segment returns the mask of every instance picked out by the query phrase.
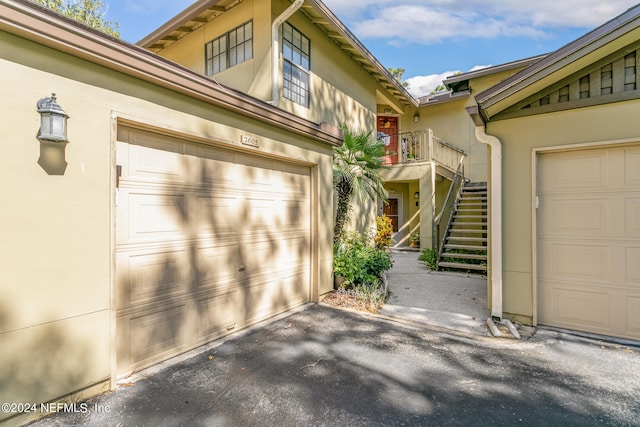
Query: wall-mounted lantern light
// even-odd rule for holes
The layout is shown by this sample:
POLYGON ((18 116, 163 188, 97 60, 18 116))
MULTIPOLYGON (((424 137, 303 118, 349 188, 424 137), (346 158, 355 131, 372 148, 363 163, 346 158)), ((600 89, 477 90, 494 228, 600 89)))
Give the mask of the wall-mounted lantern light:
POLYGON ((414 195, 414 199, 419 200, 420 196, 420 193, 419 192, 415 192, 414 195))
POLYGON ((418 122, 420 121, 420 117, 419 113, 415 113, 413 117, 414 122, 418 122))
POLYGON ((67 142, 67 132, 66 121, 69 116, 66 113, 57 103, 55 93, 53 92, 51 97, 43 98, 37 102, 37 109, 41 116, 41 124, 40 131, 37 138, 42 141, 47 141, 60 143, 67 142))

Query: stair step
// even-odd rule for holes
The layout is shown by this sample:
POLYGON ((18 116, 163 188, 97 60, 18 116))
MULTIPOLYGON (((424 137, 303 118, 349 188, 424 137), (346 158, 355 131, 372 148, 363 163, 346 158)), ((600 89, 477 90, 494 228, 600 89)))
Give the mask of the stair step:
POLYGON ((438 268, 451 268, 465 270, 470 270, 487 271, 487 266, 478 264, 470 264, 451 262, 442 262, 438 263, 438 268))
POLYGON ((475 237, 457 236, 449 236, 445 239, 448 241, 453 240, 459 241, 474 242, 487 242, 487 238, 486 237, 480 238, 475 237))
POLYGON ((488 211, 485 209, 457 209, 456 212, 456 214, 472 214, 485 213, 488 211))
POLYGON ((487 230, 473 229, 462 229, 454 227, 450 229, 450 233, 471 234, 487 234, 487 230))
POLYGON ((453 253, 446 252, 442 253, 441 258, 448 258, 465 259, 486 260, 487 260, 487 255, 485 254, 462 253, 453 253))
POLYGON ((486 220, 487 219, 487 215, 461 215, 455 214, 454 217, 455 220, 466 219, 482 219, 486 220))
POLYGON ((461 198, 458 204, 481 204, 486 205, 487 203, 487 199, 485 198, 461 198))
POLYGON ((463 190, 463 192, 485 192, 488 190, 487 187, 488 186, 465 186, 463 190))
POLYGON ((451 224, 454 228, 462 226, 475 227, 483 227, 487 226, 487 222, 474 222, 456 221, 452 221, 451 224))
POLYGON ((466 210, 484 210, 488 209, 486 204, 472 203, 458 203, 456 207, 457 207, 457 210, 463 209, 466 210))
POLYGON ((445 249, 456 249, 460 250, 481 251, 486 251, 488 246, 484 245, 473 245, 451 244, 447 243, 443 245, 445 249))

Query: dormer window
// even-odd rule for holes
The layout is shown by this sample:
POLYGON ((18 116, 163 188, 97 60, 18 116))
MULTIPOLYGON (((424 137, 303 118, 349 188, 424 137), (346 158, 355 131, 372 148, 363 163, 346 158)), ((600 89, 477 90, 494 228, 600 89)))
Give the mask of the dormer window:
POLYGON ((252 20, 246 23, 237 27, 223 35, 205 44, 205 53, 206 75, 210 76, 253 58, 253 29, 252 20))

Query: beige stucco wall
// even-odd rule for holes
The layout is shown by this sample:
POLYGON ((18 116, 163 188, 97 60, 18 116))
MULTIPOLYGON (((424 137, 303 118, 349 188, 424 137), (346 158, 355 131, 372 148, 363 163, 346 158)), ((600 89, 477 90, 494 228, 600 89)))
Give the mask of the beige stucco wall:
POLYGON ((332 196, 331 147, 303 137, 151 85, 0 31, 0 72, 4 94, 0 112, 6 123, 0 149, 0 155, 4 160, 2 172, 5 182, 1 197, 0 222, 3 236, 0 245, 3 278, 0 282, 0 402, 46 402, 97 384, 108 387, 112 369, 114 323, 111 303, 114 270, 115 150, 115 117, 196 140, 247 149, 240 145, 240 134, 248 134, 260 138, 260 152, 311 165, 317 175, 312 197, 316 217, 313 240, 318 256, 312 264, 313 297, 331 290, 332 234, 332 196), (69 143, 64 150, 67 165, 62 174, 50 174, 55 168, 39 165, 41 144, 36 138, 40 124, 35 102, 53 92, 57 94, 58 102, 69 115, 68 130, 69 143))
POLYGON ((405 120, 406 123, 411 123, 414 130, 425 129, 425 128, 433 130, 434 136, 463 150, 467 155, 465 163, 465 176, 473 182, 482 182, 487 181, 486 146, 475 139, 475 127, 465 109, 467 102, 467 98, 459 100, 441 103, 419 108, 420 119, 418 123, 405 120))
POLYGON ((503 306, 506 315, 524 322, 531 323, 534 312, 534 295, 536 285, 533 281, 534 261, 532 227, 533 182, 532 157, 534 148, 584 144, 605 144, 612 141, 640 137, 640 122, 628 119, 637 115, 640 101, 629 101, 590 107, 487 123, 487 133, 499 137, 503 147, 502 159, 503 177, 503 306))
POLYGON ((475 126, 464 108, 477 105, 474 96, 498 83, 517 72, 521 68, 517 68, 470 79, 469 84, 472 95, 451 101, 436 103, 409 110, 402 117, 402 132, 431 129, 436 137, 465 151, 468 155, 465 165, 465 176, 473 182, 484 182, 488 180, 487 155, 487 147, 475 138, 475 126), (412 118, 418 112, 420 119, 417 123, 412 118))
POLYGON ((271 17, 272 13, 269 2, 253 0, 247 0, 240 3, 223 14, 159 52, 158 54, 178 63, 198 73, 205 74, 205 44, 235 28, 253 19, 253 58, 212 76, 216 81, 229 86, 263 100, 271 100, 271 17))
MULTIPOLYGON (((377 83, 373 77, 354 61, 316 26, 309 21, 301 12, 296 12, 288 21, 311 40, 311 68, 310 95, 311 105, 307 108, 280 97, 279 107, 317 123, 325 121, 335 125, 346 123, 354 127, 373 130, 375 123, 376 95, 377 83)), ((205 73, 204 44, 253 18, 254 32, 254 50, 252 59, 213 76, 215 80, 268 102, 272 98, 271 81, 271 22, 291 4, 285 0, 275 0, 271 2, 263 2, 255 0, 246 0, 158 53, 199 73, 205 73)), ((283 84, 280 71, 279 83, 280 91, 283 84)), ((282 59, 280 54, 279 70, 281 70, 282 59)))

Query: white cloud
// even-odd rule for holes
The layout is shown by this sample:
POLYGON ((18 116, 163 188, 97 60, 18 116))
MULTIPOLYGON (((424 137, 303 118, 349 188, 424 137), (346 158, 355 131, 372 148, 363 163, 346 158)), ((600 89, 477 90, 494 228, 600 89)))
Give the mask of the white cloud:
MULTIPOLYGON (((443 84, 443 80, 456 74, 462 72, 458 70, 451 71, 446 71, 441 73, 422 76, 416 76, 405 79, 409 84, 408 92, 416 98, 419 98, 430 94, 439 86, 443 84)), ((490 65, 476 65, 467 71, 474 71, 485 68, 490 67, 490 65)))
POLYGON ((554 29, 569 28, 593 28, 623 12, 634 5, 636 0, 610 0, 606 2, 598 0, 468 0, 463 2, 454 0, 399 0, 392 2, 380 0, 325 0, 326 4, 349 26, 359 38, 383 38, 394 44, 413 42, 426 44, 435 43, 450 39, 511 37, 520 36, 535 38, 544 37, 554 29))
POLYGON ((436 89, 440 85, 442 85, 442 81, 448 77, 456 73, 458 71, 445 71, 443 73, 411 77, 405 80, 410 84, 408 90, 413 97, 417 98, 428 95, 436 89))

